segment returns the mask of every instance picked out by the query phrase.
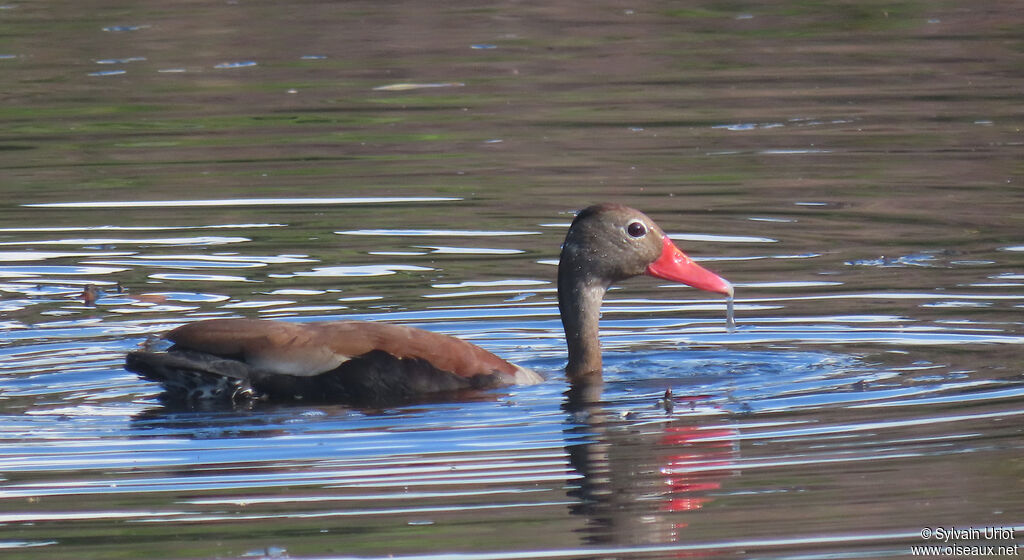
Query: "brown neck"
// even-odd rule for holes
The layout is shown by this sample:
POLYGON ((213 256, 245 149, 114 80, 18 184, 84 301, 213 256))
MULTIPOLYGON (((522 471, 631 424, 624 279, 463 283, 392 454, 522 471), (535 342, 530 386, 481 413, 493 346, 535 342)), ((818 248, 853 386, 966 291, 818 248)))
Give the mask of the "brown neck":
POLYGON ((572 385, 600 383, 601 378, 602 361, 598 330, 601 303, 607 286, 600 282, 589 279, 570 263, 562 262, 559 267, 558 282, 558 295, 561 318, 565 332, 568 351, 567 377, 572 385))

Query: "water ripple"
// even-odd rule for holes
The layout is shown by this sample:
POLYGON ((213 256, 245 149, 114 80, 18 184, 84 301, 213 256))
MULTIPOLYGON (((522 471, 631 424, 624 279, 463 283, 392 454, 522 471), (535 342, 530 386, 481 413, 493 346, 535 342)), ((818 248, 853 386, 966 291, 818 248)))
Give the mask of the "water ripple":
POLYGON ((446 197, 332 197, 312 198, 288 197, 286 198, 245 198, 223 199, 167 200, 90 201, 22 204, 23 207, 38 208, 132 208, 216 207, 272 206, 345 205, 406 203, 446 202, 462 200, 460 198, 446 197))
POLYGON ((50 245, 99 246, 131 245, 135 244, 144 245, 216 245, 247 242, 252 240, 244 237, 198 236, 194 237, 156 238, 131 239, 127 238, 79 238, 52 240, 28 240, 12 242, 0 242, 0 246, 21 245, 50 245))

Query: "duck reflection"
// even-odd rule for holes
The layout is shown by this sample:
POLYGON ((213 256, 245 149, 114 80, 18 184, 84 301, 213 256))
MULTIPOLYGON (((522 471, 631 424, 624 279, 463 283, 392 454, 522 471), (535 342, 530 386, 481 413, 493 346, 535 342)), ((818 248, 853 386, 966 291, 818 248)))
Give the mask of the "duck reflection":
POLYGON ((663 401, 666 417, 635 419, 605 409, 602 403, 600 385, 570 389, 564 406, 570 421, 565 430, 567 449, 571 465, 581 476, 577 486, 569 491, 569 496, 579 501, 570 508, 571 513, 586 518, 583 543, 593 545, 644 545, 673 543, 680 539, 682 530, 687 526, 687 513, 697 512, 713 500, 724 479, 732 475, 731 466, 739 455, 736 433, 732 427, 719 428, 699 424, 706 416, 691 418, 674 413, 671 394, 663 401))

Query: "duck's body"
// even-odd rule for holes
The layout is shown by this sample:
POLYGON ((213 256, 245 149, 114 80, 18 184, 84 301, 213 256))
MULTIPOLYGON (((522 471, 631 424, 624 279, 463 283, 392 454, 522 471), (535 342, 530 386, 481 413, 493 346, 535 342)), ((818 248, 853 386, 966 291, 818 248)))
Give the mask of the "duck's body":
POLYGON ((439 395, 517 384, 532 384, 543 380, 537 373, 510 363, 477 346, 453 337, 403 325, 361 321, 335 321, 306 323, 234 318, 209 320, 180 326, 162 337, 175 344, 166 352, 131 352, 126 359, 127 368, 164 385, 168 400, 186 403, 206 401, 240 402, 256 398, 275 400, 309 400, 319 402, 379 403, 408 401, 423 395, 439 395))
MULTIPOLYGON (((191 405, 209 401, 236 402, 257 399, 357 403, 396 402, 515 384, 524 385, 541 382, 543 378, 529 369, 514 365, 475 345, 453 337, 401 325, 360 321, 304 323, 246 319, 214 319, 180 326, 163 336, 174 345, 166 352, 136 351, 127 355, 126 368, 163 385, 170 400, 191 405)), ((597 327, 601 299, 610 284, 644 273, 731 296, 732 288, 728 282, 700 267, 682 253, 650 219, 634 209, 617 205, 598 205, 581 211, 571 225, 561 255, 558 280, 559 305, 569 350, 567 377, 575 385, 600 381, 601 361, 597 327)))

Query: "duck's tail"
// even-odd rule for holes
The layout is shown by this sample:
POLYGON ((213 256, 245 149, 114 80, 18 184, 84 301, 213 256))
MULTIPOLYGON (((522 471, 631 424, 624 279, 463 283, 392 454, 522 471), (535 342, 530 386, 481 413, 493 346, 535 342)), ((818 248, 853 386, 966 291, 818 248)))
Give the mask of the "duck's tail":
POLYGON ((145 379, 161 384, 165 391, 162 397, 166 401, 191 407, 202 405, 236 405, 250 402, 257 396, 251 384, 252 370, 241 361, 221 358, 205 353, 184 351, 162 352, 134 351, 127 354, 125 368, 145 379))

